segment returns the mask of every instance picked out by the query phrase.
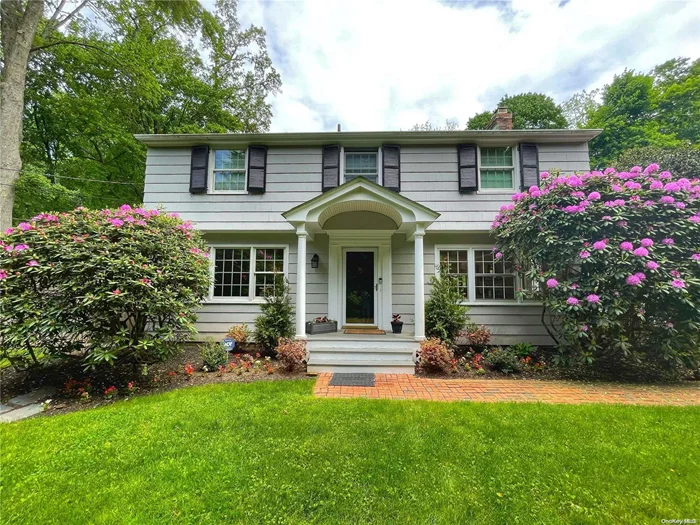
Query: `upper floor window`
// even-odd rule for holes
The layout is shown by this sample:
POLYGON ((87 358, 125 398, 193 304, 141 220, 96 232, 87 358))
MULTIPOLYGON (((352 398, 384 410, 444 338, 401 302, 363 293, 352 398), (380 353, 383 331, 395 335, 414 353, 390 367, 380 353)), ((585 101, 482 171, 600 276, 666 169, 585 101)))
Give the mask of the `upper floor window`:
POLYGON ((480 188, 485 190, 496 189, 505 189, 509 190, 514 188, 515 168, 514 156, 512 147, 480 147, 480 188))
POLYGON ((213 164, 213 190, 225 192, 228 191, 246 191, 246 150, 213 150, 214 161, 213 164))
POLYGON ((373 182, 378 183, 378 155, 377 151, 362 152, 356 151, 345 151, 345 183, 359 176, 364 177, 373 182))

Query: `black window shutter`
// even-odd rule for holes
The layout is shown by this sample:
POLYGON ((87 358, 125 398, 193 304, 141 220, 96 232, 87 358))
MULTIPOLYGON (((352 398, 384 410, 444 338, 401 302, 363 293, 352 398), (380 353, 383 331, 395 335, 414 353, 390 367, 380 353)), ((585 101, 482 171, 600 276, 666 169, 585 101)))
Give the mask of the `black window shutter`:
POLYGON ((327 146, 323 147, 322 164, 322 191, 324 192, 330 190, 339 186, 340 175, 339 171, 340 167, 340 146, 337 145, 333 146, 327 146))
POLYGON ((266 177, 267 153, 267 146, 249 146, 248 151, 248 184, 247 188, 250 193, 265 193, 266 177))
POLYGON ((190 185, 190 194, 207 193, 208 170, 209 150, 209 146, 196 146, 191 148, 191 162, 190 185))
POLYGON ((382 148, 383 186, 390 190, 400 193, 401 187, 400 151, 400 146, 396 145, 383 145, 382 148))
POLYGON ((458 146, 458 164, 459 192, 464 193, 478 191, 477 160, 477 146, 474 144, 463 144, 458 146))
POLYGON ((534 185, 535 186, 539 186, 539 169, 538 148, 537 144, 525 143, 520 143, 520 167, 522 188, 527 189, 534 185))

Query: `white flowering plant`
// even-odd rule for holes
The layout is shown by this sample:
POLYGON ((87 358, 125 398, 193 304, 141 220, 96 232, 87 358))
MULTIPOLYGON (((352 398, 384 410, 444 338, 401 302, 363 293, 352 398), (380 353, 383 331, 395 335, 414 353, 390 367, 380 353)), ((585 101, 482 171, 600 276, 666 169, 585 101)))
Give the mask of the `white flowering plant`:
POLYGON ((511 203, 502 207, 491 228, 497 240, 496 257, 507 257, 518 262, 518 269, 532 288, 520 291, 522 296, 540 301, 543 305, 542 322, 558 346, 558 362, 589 364, 601 357, 652 363, 670 368, 698 369, 700 360, 700 179, 677 178, 652 163, 645 169, 635 167, 626 172, 617 172, 612 168, 580 174, 540 173, 540 184, 514 195, 511 203))

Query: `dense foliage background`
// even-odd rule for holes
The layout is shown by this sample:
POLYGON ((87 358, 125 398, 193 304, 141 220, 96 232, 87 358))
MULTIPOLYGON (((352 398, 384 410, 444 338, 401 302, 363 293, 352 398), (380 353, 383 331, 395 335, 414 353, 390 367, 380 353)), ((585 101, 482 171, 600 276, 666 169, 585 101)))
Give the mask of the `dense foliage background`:
POLYGON ((194 331, 195 313, 209 288, 209 259, 202 236, 174 215, 125 205, 115 210, 90 211, 84 208, 58 214, 41 214, 0 234, 0 356, 19 366, 36 364, 43 360, 65 357, 82 358, 86 366, 108 363, 162 359, 179 349, 178 344, 194 331))
POLYGON ((528 281, 535 285, 523 295, 542 301, 551 316, 542 316, 560 351, 559 361, 589 364, 598 359, 618 363, 634 361, 667 368, 682 367, 696 370, 700 364, 700 178, 676 177, 654 164, 643 170, 636 166, 627 172, 616 172, 613 168, 578 175, 560 176, 543 172, 541 185, 513 196, 513 203, 503 207, 492 227, 500 250, 498 255, 516 259, 528 281))

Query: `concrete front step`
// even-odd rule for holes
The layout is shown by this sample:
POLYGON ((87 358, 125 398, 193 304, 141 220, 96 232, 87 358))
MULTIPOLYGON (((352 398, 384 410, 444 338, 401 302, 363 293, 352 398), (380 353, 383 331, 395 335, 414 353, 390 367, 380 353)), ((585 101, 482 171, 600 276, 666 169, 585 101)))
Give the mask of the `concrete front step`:
POLYGON ((307 366, 307 371, 313 373, 329 372, 334 373, 380 373, 403 374, 414 374, 415 370, 413 363, 407 364, 404 362, 380 361, 359 361, 361 360, 343 361, 339 360, 337 361, 315 364, 311 361, 307 366))

